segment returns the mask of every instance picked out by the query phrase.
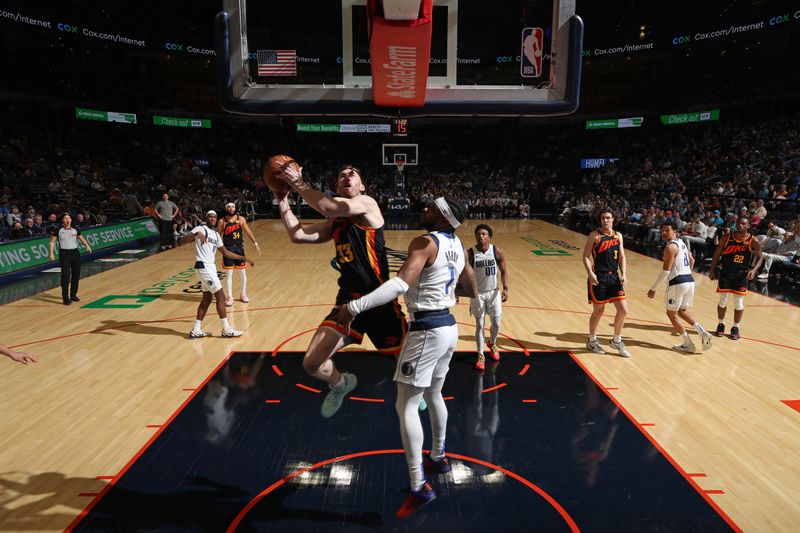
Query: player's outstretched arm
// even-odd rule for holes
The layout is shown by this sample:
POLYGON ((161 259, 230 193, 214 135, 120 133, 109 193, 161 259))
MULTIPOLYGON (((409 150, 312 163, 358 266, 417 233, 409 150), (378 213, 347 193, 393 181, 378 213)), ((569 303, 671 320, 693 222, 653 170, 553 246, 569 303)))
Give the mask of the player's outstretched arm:
POLYGON ((665 248, 663 257, 662 270, 648 292, 648 297, 652 299, 655 295, 658 288, 668 277, 674 263, 678 250, 677 246, 671 246, 667 245, 665 248))
POLYGON ((226 258, 238 261, 244 261, 248 263, 252 266, 254 266, 254 261, 244 256, 235 253, 229 250, 223 246, 219 246, 219 250, 222 254, 226 258))
POLYGON ((261 250, 257 241, 256 240, 254 235, 247 222, 243 217, 239 216, 239 220, 243 230, 248 236, 252 242, 257 251, 260 256, 261 254, 261 250))
POLYGON ((29 353, 23 352, 18 352, 11 349, 1 344, 0 345, 0 354, 4 355, 15 361, 26 365, 30 362, 37 362, 37 358, 29 353))
POLYGON ((431 238, 426 236, 422 236, 414 238, 409 246, 407 258, 396 277, 387 281, 371 292, 340 307, 338 313, 337 322, 342 325, 349 331, 349 326, 353 319, 359 314, 370 309, 383 305, 399 297, 407 291, 411 283, 419 277, 424 267, 435 260, 437 252, 437 246, 431 238))
POLYGON ((291 242, 298 244, 311 243, 309 244, 328 242, 332 237, 332 223, 328 221, 306 225, 302 225, 292 211, 288 201, 288 193, 274 193, 278 201, 278 207, 285 227, 290 238, 291 242))
POLYGON ((295 168, 289 165, 283 173, 284 178, 292 187, 306 202, 312 208, 326 217, 345 217, 363 215, 375 210, 380 211, 376 201, 370 197, 362 194, 352 198, 344 198, 340 197, 330 198, 326 196, 319 190, 312 187, 302 178, 302 167, 295 168))

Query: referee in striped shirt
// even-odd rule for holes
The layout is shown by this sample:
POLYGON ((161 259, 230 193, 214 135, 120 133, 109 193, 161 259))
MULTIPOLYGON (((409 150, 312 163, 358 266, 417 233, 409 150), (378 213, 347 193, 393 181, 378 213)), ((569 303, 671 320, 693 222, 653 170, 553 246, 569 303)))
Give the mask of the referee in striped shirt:
POLYGON ((72 218, 67 212, 62 217, 60 226, 53 227, 51 231, 50 248, 50 260, 54 262, 54 246, 57 239, 60 247, 59 258, 61 270, 61 282, 63 305, 69 305, 80 300, 77 295, 80 276, 80 252, 78 248, 78 239, 84 245, 88 253, 92 252, 91 247, 82 235, 79 229, 72 227, 72 218))

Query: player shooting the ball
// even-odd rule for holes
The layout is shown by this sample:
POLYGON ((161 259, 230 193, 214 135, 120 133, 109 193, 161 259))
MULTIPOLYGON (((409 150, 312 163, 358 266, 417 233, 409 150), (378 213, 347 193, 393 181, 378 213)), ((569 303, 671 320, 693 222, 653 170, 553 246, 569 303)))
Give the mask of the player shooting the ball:
MULTIPOLYGON (((343 166, 338 173, 335 198, 328 198, 319 190, 312 187, 303 179, 302 168, 290 159, 277 174, 312 208, 329 220, 302 226, 291 210, 287 192, 282 192, 274 180, 267 180, 277 200, 280 213, 291 242, 299 244, 319 244, 333 240, 336 251, 336 266, 340 273, 335 304, 341 306, 377 288, 390 277, 384 237, 384 219, 376 201, 364 193, 365 189, 359 169, 350 165, 343 166)), ((303 366, 308 374, 329 384, 330 390, 324 400, 321 411, 323 417, 331 417, 338 411, 344 399, 358 384, 355 374, 339 372, 331 358, 338 350, 353 343, 360 344, 365 333, 378 350, 387 353, 398 353, 407 329, 406 321, 397 299, 357 316, 347 332, 337 321, 337 311, 334 307, 320 324, 311 340, 303 359, 303 366)))

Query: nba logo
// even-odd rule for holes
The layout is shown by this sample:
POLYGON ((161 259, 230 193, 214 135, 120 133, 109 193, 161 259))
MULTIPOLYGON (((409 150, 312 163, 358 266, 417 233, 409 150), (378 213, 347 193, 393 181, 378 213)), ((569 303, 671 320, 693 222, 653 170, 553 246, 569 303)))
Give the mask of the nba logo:
POLYGON ((521 69, 521 76, 528 78, 540 77, 542 72, 543 40, 543 32, 542 28, 527 27, 522 30, 520 59, 521 69))

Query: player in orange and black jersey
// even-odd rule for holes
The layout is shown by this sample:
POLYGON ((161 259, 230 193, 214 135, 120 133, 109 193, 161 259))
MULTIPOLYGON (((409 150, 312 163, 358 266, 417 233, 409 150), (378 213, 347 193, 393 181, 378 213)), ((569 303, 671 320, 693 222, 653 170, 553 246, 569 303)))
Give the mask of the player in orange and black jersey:
POLYGON ((614 325, 614 336, 610 344, 622 357, 631 357, 621 336, 627 311, 624 288, 626 271, 626 262, 622 235, 613 229, 614 216, 610 210, 604 210, 599 214, 600 228, 591 232, 585 244, 583 252, 583 263, 588 275, 587 285, 588 289, 588 299, 594 306, 589 323, 589 338, 586 345, 590 351, 600 354, 606 354, 596 337, 597 329, 607 303, 613 303, 616 309, 614 325))
POLYGON ((724 320, 726 313, 729 296, 733 293, 734 305, 734 322, 729 337, 734 340, 741 338, 739 328, 744 309, 744 297, 747 291, 748 281, 753 279, 761 266, 762 256, 760 243, 748 232, 750 224, 748 218, 741 217, 737 219, 735 231, 722 237, 711 261, 709 276, 712 280, 719 279, 717 291, 720 295, 720 300, 717 308, 719 323, 714 335, 722 337, 725 331, 724 320), (717 274, 717 268, 719 264, 721 268, 717 274))
MULTIPOLYGON (((388 279, 389 272, 383 231, 384 220, 377 202, 366 194, 360 171, 353 166, 343 166, 337 177, 337 195, 330 199, 320 191, 311 187, 302 177, 302 168, 289 166, 281 175, 304 200, 311 207, 329 220, 302 226, 290 209, 287 193, 275 193, 282 219, 292 242, 318 244, 333 240, 336 247, 336 267, 341 272, 336 303, 339 306, 370 292, 388 279)), ((379 351, 398 354, 407 328, 406 320, 396 299, 388 304, 358 315, 348 332, 337 322, 337 308, 333 309, 318 327, 305 354, 303 364, 309 374, 328 383, 331 389, 323 402, 322 415, 329 418, 338 410, 347 394, 355 388, 357 380, 354 374, 339 372, 331 358, 340 348, 355 343, 360 344, 365 333, 379 351)))
MULTIPOLYGON (((226 204, 226 214, 217 224, 217 231, 222 237, 224 246, 229 250, 244 257, 244 234, 246 233, 255 247, 259 255, 261 254, 260 248, 244 217, 240 216, 234 203, 230 202, 226 204)), ((226 280, 228 296, 225 303, 227 307, 233 306, 233 296, 232 285, 234 268, 240 272, 242 287, 240 298, 243 303, 249 303, 249 299, 246 293, 247 283, 246 262, 233 260, 223 257, 223 268, 227 271, 226 280)))
POLYGON ((389 276, 388 260, 386 255, 384 233, 383 227, 377 228, 370 228, 357 225, 349 217, 340 217, 333 221, 333 239, 336 249, 336 265, 341 274, 338 281, 340 289, 337 299, 337 304, 346 303, 352 299, 354 294, 365 294, 381 285, 389 276))

